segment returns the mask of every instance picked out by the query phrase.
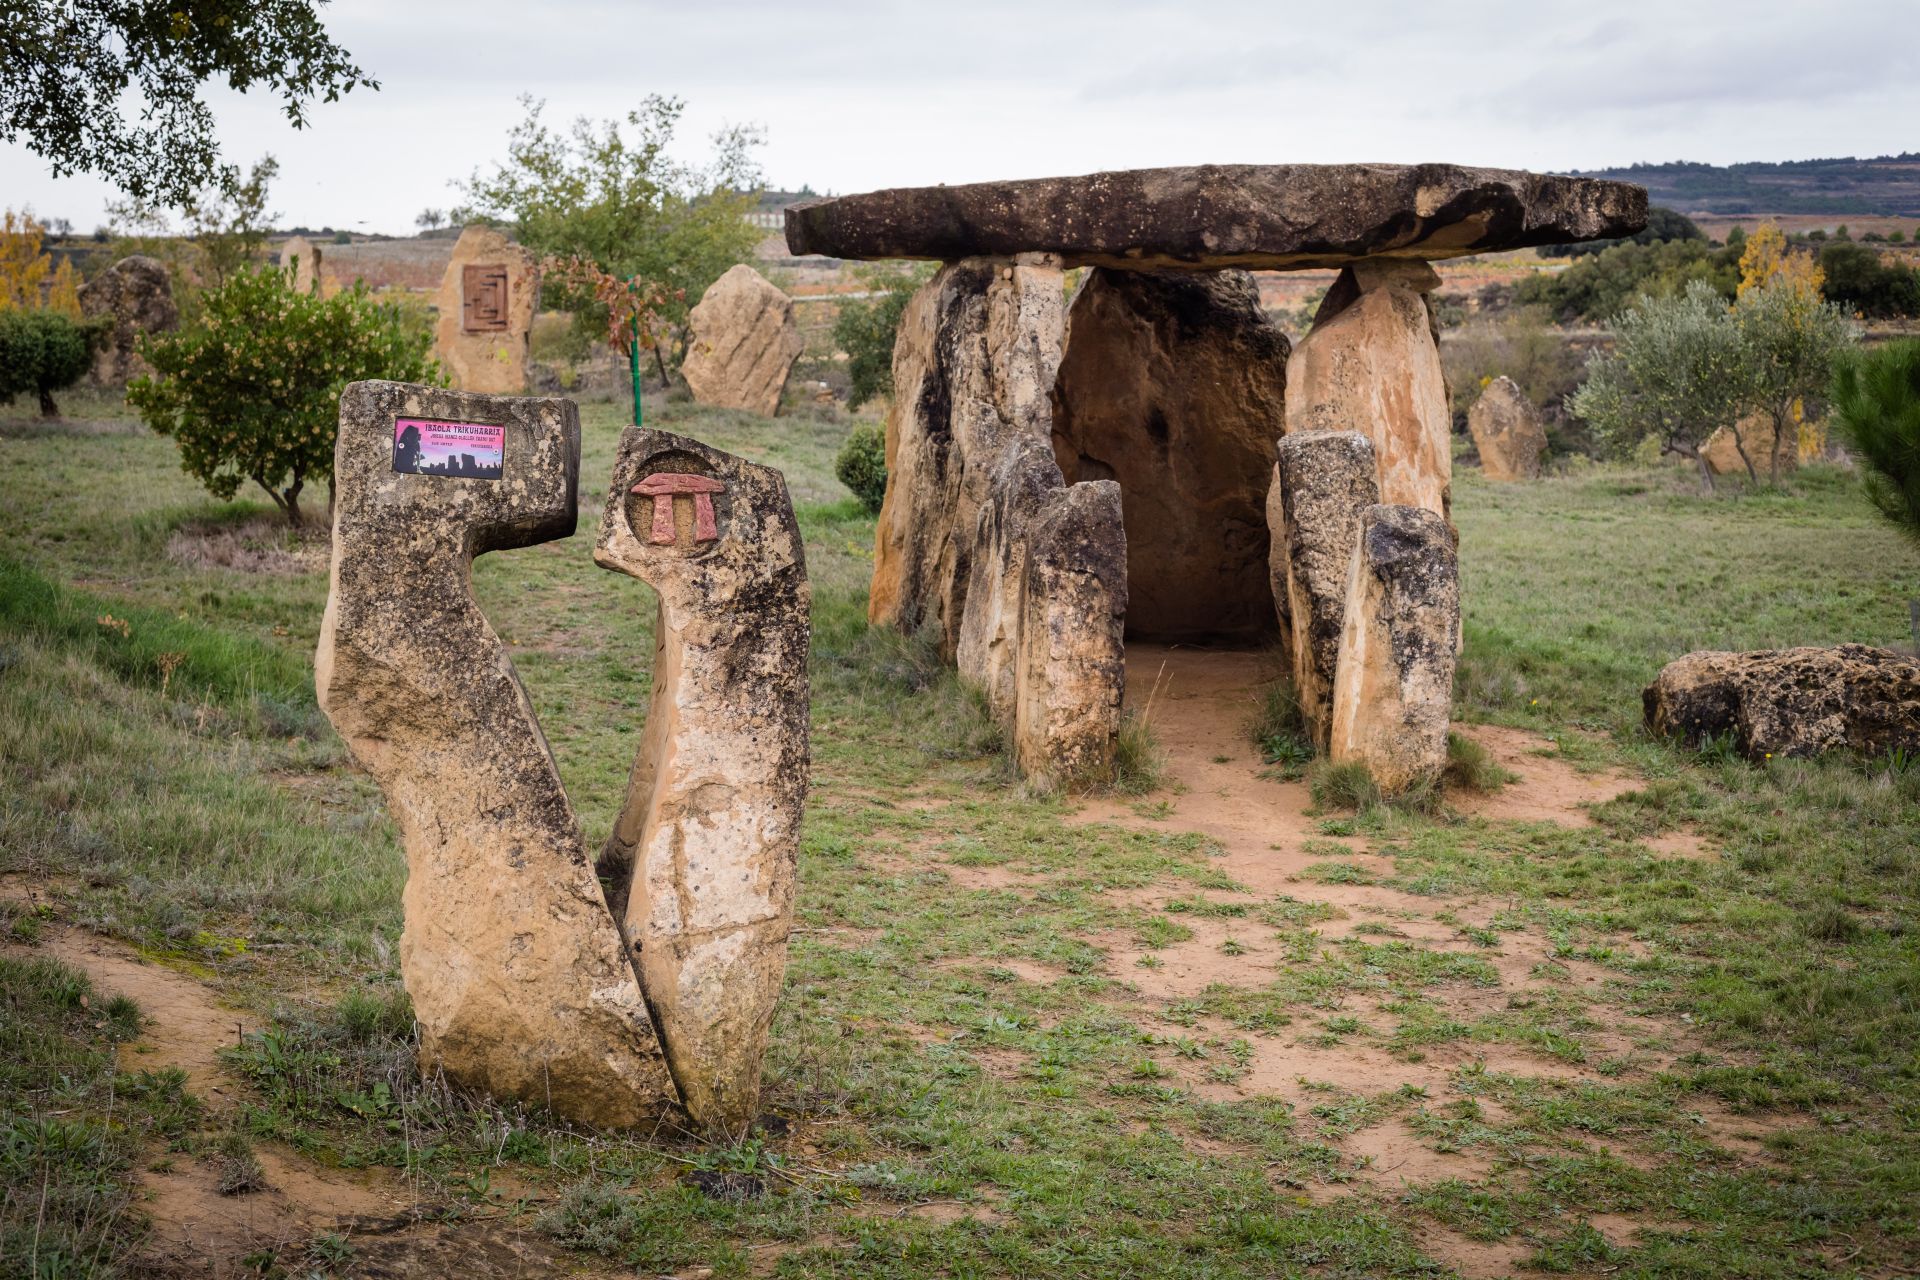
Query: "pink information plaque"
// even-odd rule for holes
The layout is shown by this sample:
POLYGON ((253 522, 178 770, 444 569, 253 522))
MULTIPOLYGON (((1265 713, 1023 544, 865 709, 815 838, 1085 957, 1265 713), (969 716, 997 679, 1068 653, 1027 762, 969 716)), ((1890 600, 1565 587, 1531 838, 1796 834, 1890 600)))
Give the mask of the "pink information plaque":
POLYGON ((395 423, 393 466, 395 472, 477 479, 499 480, 503 473, 504 427, 499 425, 402 418, 395 423))

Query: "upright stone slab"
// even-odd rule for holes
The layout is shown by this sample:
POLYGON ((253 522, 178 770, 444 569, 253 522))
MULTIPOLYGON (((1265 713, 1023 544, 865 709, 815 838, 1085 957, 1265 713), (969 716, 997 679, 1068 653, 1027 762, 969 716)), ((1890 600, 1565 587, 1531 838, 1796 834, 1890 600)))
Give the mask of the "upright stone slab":
POLYGON ((1502 374, 1489 382, 1469 413, 1469 429, 1479 455, 1484 477, 1497 482, 1529 481, 1539 478, 1547 441, 1538 411, 1513 380, 1502 374))
POLYGON ((1088 481, 1055 490, 1034 518, 1026 554, 1018 654, 1014 754, 1023 774, 1065 782, 1108 777, 1111 772, 1120 727, 1125 679, 1123 629, 1128 604, 1125 579, 1126 546, 1122 530, 1119 486, 1111 481, 1088 481))
POLYGON ((944 266, 910 301, 902 317, 893 359, 894 393, 886 425, 887 490, 877 525, 869 621, 914 633, 931 626, 949 659, 957 650, 971 575, 979 508, 986 500, 1005 445, 1017 435, 1045 442, 1051 437, 1049 396, 1059 361, 1063 328, 1063 280, 1056 264, 1043 260, 1021 262, 972 259, 944 266))
POLYGON ((599 1126, 631 1126, 656 1120, 678 1102, 649 1013, 546 743, 508 656, 470 593, 473 557, 568 537, 576 526, 580 438, 577 412, 570 401, 473 395, 389 382, 361 382, 344 391, 335 463, 333 546, 329 594, 314 666, 319 702, 357 761, 379 782, 400 830, 408 864, 400 960, 421 1032, 421 1065, 470 1088, 552 1109, 568 1119, 599 1126))
POLYGON ((496 229, 479 225, 467 227, 456 242, 436 300, 435 354, 455 387, 464 391, 514 394, 525 390, 531 330, 539 293, 539 268, 533 255, 496 229))
POLYGON ((805 345, 793 315, 793 300, 749 265, 737 263, 708 288, 688 316, 689 340, 681 371, 695 400, 703 405, 737 409, 767 417, 776 415, 793 365, 805 345))
POLYGON ((135 349, 142 334, 172 330, 178 324, 178 310, 173 297, 168 269, 162 261, 141 254, 122 258, 79 289, 78 298, 84 316, 102 321, 107 329, 94 353, 91 380, 103 385, 123 386, 133 377, 150 371, 135 349))
POLYGON ((1381 502, 1423 507, 1446 517, 1450 512, 1451 462, 1451 419, 1445 381, 1425 294, 1438 279, 1423 263, 1378 263, 1345 269, 1330 290, 1308 334, 1295 346, 1287 368, 1286 427, 1288 435, 1324 431, 1361 431, 1371 439, 1378 463, 1381 502))
POLYGON ((792 916, 795 860, 808 778, 808 626, 810 593, 802 545, 782 474, 667 432, 629 427, 620 441, 610 495, 594 556, 596 564, 646 581, 659 596, 652 701, 623 809, 600 861, 601 874, 631 882, 623 913, 625 932, 677 1084, 688 1111, 709 1133, 742 1139, 756 1114, 763 1055, 784 968, 792 916))
POLYGON ((990 482, 988 494, 977 513, 966 602, 955 654, 957 668, 985 695, 990 712, 1001 726, 1014 726, 1017 718, 1020 631, 1023 617, 1030 533, 1052 496, 1065 486, 1050 446, 1030 436, 1015 435, 1004 446, 990 482))
POLYGON ((1121 485, 1127 547, 1127 634, 1152 639, 1265 638, 1275 627, 1268 577, 1268 533, 1264 513, 1275 440, 1283 428, 1288 340, 1263 313, 1252 277, 1244 272, 1119 271, 1100 267, 1089 272, 1069 306, 1065 348, 1053 392, 1052 446, 1067 481, 1114 479, 1121 485))
POLYGON ((1358 432, 1322 432, 1287 436, 1279 442, 1272 480, 1272 591, 1276 602, 1284 602, 1293 682, 1301 712, 1315 743, 1325 747, 1331 730, 1331 706, 1355 545, 1359 534, 1361 512, 1378 502, 1375 454, 1367 437, 1358 432))
POLYGON ((1436 778, 1445 767, 1459 616, 1458 566, 1451 529, 1437 514, 1419 507, 1376 504, 1363 510, 1349 577, 1333 697, 1330 756, 1336 762, 1358 761, 1366 765, 1376 783, 1389 794, 1401 793, 1436 778))

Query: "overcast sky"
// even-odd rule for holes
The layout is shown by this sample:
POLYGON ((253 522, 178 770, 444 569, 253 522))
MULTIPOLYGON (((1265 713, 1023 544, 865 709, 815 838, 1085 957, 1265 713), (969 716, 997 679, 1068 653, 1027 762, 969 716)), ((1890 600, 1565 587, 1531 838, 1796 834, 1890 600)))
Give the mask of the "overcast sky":
MULTIPOLYGON (((226 158, 244 163, 270 151, 282 162, 271 205, 282 223, 408 233, 419 210, 460 202, 452 181, 501 156, 523 92, 547 100, 550 119, 622 114, 650 91, 683 96, 688 107, 678 151, 695 160, 720 125, 757 122, 768 131, 762 161, 771 186, 849 190, 1201 162, 1442 161, 1564 171, 1679 158, 1720 163, 1920 150, 1920 7, 1911 0, 1850 0, 1569 4, 1551 0, 1433 2, 1053 0, 678 0, 671 4, 577 0, 338 0, 322 10, 330 31, 384 87, 313 109, 311 127, 293 132, 269 99, 214 90, 226 158)), ((92 229, 114 192, 97 179, 52 180, 43 161, 19 147, 0 147, 0 202, 92 229)))

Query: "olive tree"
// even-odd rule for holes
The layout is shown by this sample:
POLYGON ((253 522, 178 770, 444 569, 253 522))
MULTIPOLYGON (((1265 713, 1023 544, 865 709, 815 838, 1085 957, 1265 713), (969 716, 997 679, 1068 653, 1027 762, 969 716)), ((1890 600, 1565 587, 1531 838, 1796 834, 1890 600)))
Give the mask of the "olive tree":
MULTIPOLYGON (((1739 341, 1742 409, 1764 418, 1770 427, 1769 483, 1778 483, 1780 454, 1796 433, 1799 420, 1810 403, 1827 389, 1837 357, 1856 341, 1857 329, 1838 306, 1822 301, 1817 291, 1799 288, 1781 279, 1742 291, 1731 314, 1739 341)), ((1750 476, 1754 474, 1752 459, 1746 458, 1750 476)))
POLYGON ((366 379, 437 382, 438 366, 428 355, 432 333, 396 306, 375 300, 361 283, 328 299, 294 289, 291 268, 239 268, 225 283, 203 293, 200 319, 173 332, 146 335, 139 350, 155 371, 129 385, 128 402, 153 430, 176 439, 183 468, 217 497, 229 500, 248 479, 266 492, 294 526, 302 524, 301 495, 309 481, 324 481, 331 489, 339 395, 348 382, 366 379))
POLYGON ((1698 467, 1704 489, 1713 490, 1712 473, 1702 447, 1716 429, 1734 424, 1743 409, 1748 387, 1740 333, 1731 320, 1725 297, 1709 283, 1695 281, 1679 296, 1655 299, 1644 296, 1612 322, 1613 349, 1590 356, 1585 383, 1568 402, 1571 413, 1588 423, 1597 442, 1610 453, 1627 454, 1646 439, 1658 440, 1660 451, 1692 459, 1698 467))

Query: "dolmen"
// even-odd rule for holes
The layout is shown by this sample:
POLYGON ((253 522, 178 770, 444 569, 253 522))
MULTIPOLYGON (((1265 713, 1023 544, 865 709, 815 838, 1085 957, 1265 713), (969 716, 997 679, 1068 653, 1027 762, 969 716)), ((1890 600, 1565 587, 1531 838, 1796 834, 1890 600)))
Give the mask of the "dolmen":
POLYGON ((877 530, 870 621, 935 636, 965 681, 982 690, 1025 773, 1063 781, 1105 776, 1111 769, 1122 717, 1125 640, 1275 643, 1285 656, 1312 735, 1334 759, 1362 762, 1388 791, 1416 785, 1444 767, 1460 623, 1456 532, 1451 521, 1450 415, 1431 294, 1440 281, 1430 262, 1470 254, 1632 235, 1646 223, 1647 193, 1632 184, 1442 164, 1206 166, 884 191, 795 204, 785 214, 789 250, 849 259, 934 259, 943 265, 907 304, 896 343, 886 441, 888 484, 877 530), (1250 270, 1339 269, 1297 347, 1262 313, 1250 270))
POLYGON ((356 382, 341 395, 330 588, 314 667, 320 704, 357 760, 383 788, 408 862, 400 963, 420 1031, 421 1066, 460 1085, 602 1128, 691 1122, 714 1137, 742 1139, 756 1114, 762 1061, 785 960, 808 762, 808 578, 797 527, 782 475, 684 437, 633 427, 621 439, 594 560, 649 583, 658 597, 652 698, 623 808, 596 863, 522 684, 470 589, 473 558, 569 537, 577 526, 581 428, 568 399, 472 394, 391 382, 356 382))

